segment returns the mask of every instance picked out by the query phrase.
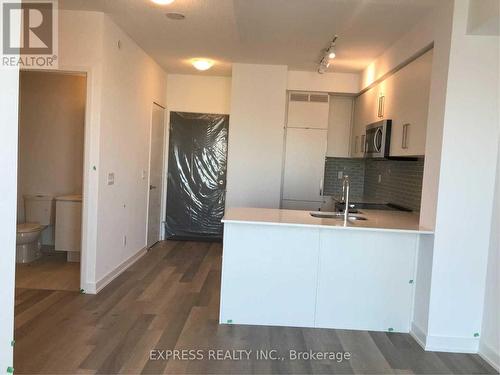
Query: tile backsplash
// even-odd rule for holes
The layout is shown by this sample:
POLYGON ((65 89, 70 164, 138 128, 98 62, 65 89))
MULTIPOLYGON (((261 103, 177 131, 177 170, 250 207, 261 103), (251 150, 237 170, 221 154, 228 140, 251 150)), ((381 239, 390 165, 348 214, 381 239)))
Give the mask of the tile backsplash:
POLYGON ((351 188, 350 193, 352 197, 359 198, 363 197, 365 174, 365 164, 363 159, 347 158, 332 158, 326 158, 325 169, 324 194, 329 195, 340 196, 342 192, 342 179, 338 179, 340 171, 344 175, 349 175, 351 182, 350 186, 351 188))
POLYGON ((416 211, 420 209, 424 162, 424 158, 414 161, 364 159, 336 158, 327 158, 325 165, 325 195, 340 195, 342 190, 342 180, 337 179, 340 171, 351 176, 351 196, 355 199, 363 197, 383 203, 393 203, 416 211))

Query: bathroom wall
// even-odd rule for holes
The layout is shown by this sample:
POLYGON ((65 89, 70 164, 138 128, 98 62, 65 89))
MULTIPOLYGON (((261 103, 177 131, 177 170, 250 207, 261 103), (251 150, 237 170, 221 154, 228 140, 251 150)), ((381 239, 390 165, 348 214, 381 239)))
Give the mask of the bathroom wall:
POLYGON ((416 161, 407 160, 403 161, 350 158, 327 158, 325 166, 325 183, 324 187, 325 195, 340 196, 342 189, 342 180, 338 178, 341 171, 345 175, 349 175, 351 179, 351 199, 365 199, 382 203, 394 203, 415 211, 420 211, 424 161, 420 159, 416 161))
POLYGON ((82 75, 73 75, 60 73, 25 71, 20 74, 19 152, 18 157, 19 168, 18 179, 18 222, 25 222, 23 195, 28 194, 42 194, 62 195, 82 192, 84 125, 85 117, 86 77, 82 75))

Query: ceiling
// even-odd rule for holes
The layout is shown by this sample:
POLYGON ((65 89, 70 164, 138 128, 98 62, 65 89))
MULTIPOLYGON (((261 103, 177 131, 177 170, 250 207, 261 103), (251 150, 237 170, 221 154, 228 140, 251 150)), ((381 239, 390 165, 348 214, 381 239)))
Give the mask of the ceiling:
POLYGON ((436 6, 437 0, 176 0, 172 5, 158 6, 147 0, 59 0, 61 9, 76 9, 104 11, 169 73, 195 73, 188 60, 195 57, 207 57, 216 61, 214 68, 203 74, 218 75, 230 75, 232 62, 288 65, 291 70, 316 71, 321 50, 328 46, 329 41, 335 34, 339 36, 336 49, 337 57, 329 72, 358 72, 363 69, 408 30, 414 26, 436 6), (182 21, 170 20, 164 15, 168 12, 179 12, 187 17, 182 21))

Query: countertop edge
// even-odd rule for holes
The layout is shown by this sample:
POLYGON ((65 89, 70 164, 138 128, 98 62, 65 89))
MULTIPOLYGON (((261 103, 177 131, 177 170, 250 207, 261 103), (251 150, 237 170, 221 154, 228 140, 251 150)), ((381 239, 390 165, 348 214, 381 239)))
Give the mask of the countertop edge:
POLYGON ((336 230, 345 230, 366 231, 370 231, 398 233, 403 233, 425 235, 434 235, 434 231, 428 230, 405 229, 395 228, 384 228, 370 227, 342 226, 338 226, 319 224, 311 224, 289 223, 280 223, 260 221, 244 220, 226 219, 222 219, 222 223, 235 224, 265 225, 266 226, 281 226, 313 228, 317 229, 336 230))

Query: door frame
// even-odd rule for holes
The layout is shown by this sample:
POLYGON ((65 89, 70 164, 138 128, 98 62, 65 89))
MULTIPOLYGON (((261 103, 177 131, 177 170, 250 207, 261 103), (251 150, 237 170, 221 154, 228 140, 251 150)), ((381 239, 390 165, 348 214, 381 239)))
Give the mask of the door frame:
POLYGON ((93 110, 100 108, 93 103, 98 102, 99 98, 97 76, 95 69, 90 66, 59 65, 58 69, 25 69, 20 71, 31 71, 62 74, 84 74, 86 77, 86 96, 84 130, 84 148, 82 178, 82 217, 80 263, 80 291, 84 293, 97 294, 95 277, 96 273, 97 216, 98 210, 98 191, 99 175, 98 171, 99 153, 99 136, 100 130, 99 113, 93 113, 93 110))
POLYGON ((151 190, 149 188, 151 181, 151 167, 152 145, 153 110, 155 105, 163 109, 163 122, 164 126, 163 143, 163 151, 162 172, 160 200, 161 211, 160 220, 160 233, 159 240, 161 241, 165 239, 165 230, 164 225, 166 218, 166 166, 168 162, 168 155, 169 125, 167 116, 169 112, 168 109, 154 100, 151 105, 151 116, 149 130, 149 152, 148 156, 149 160, 148 169, 148 176, 147 180, 148 184, 147 195, 146 226, 145 237, 146 248, 147 247, 149 222, 149 202, 151 190))

